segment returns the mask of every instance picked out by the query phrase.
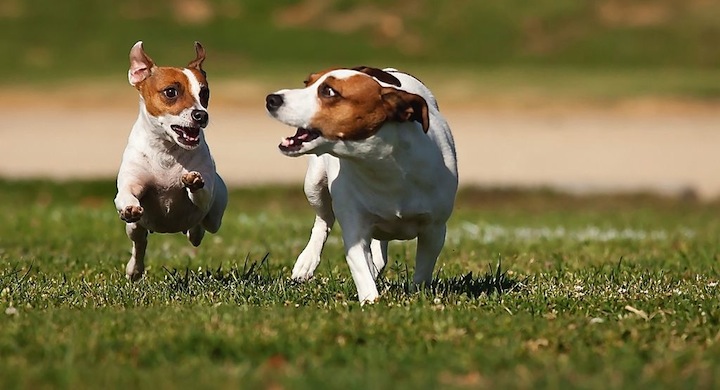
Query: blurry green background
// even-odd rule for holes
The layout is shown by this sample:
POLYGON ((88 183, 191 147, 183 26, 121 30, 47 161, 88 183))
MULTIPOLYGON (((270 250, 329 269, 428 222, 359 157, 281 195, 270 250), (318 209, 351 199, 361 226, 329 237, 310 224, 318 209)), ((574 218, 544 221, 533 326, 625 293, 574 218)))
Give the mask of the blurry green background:
MULTIPOLYGON (((301 75, 330 65, 366 65, 404 67, 434 71, 447 76, 501 72, 500 76, 511 84, 515 78, 542 82, 544 70, 572 75, 587 74, 589 86, 596 75, 603 85, 611 72, 629 89, 646 88, 653 92, 706 97, 720 97, 720 0, 384 0, 271 0, 0 0, 0 83, 31 83, 93 77, 125 75, 128 50, 136 40, 144 40, 146 49, 160 64, 184 63, 192 57, 192 40, 200 40, 209 51, 207 67, 216 76, 240 77, 274 75, 291 69, 301 75), (632 84, 635 79, 646 80, 639 85, 632 84)), ((550 77, 550 82, 564 77, 550 77)))

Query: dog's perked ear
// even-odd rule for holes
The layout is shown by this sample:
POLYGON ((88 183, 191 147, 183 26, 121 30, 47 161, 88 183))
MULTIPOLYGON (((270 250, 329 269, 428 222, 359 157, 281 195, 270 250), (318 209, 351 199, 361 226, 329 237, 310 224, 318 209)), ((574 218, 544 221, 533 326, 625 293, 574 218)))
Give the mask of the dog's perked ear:
POLYGON ((353 67, 352 69, 366 74, 382 82, 399 87, 401 87, 401 82, 394 76, 389 73, 377 68, 370 67, 364 66, 353 67))
POLYGON ((384 107, 385 107, 388 117, 392 120, 403 122, 406 121, 416 121, 421 123, 424 132, 427 132, 429 128, 429 118, 428 105, 424 98, 418 95, 393 88, 387 87, 382 89, 381 95, 384 107))
POLYGON ((189 63, 187 67, 190 68, 194 68, 204 73, 202 67, 202 63, 204 62, 206 54, 204 47, 197 41, 194 42, 196 53, 196 58, 189 63))
POLYGON ((133 86, 135 86, 150 76, 156 67, 153 61, 144 51, 142 41, 138 41, 131 49, 129 56, 130 62, 130 66, 128 74, 129 83, 133 86))

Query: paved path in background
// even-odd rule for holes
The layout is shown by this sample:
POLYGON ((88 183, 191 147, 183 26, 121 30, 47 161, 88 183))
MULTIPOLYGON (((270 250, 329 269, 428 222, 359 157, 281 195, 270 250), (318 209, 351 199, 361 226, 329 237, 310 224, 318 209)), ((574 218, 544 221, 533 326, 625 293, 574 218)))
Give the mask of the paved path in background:
MULTIPOLYGON (((546 186, 575 191, 624 191, 647 190, 669 193, 692 189, 705 198, 720 196, 720 110, 616 110, 546 110, 442 108, 453 129, 458 150, 461 185, 524 186, 546 186)), ((97 106, 90 109, 22 104, 17 108, 7 105, 0 133, 0 177, 96 178, 114 177, 131 126, 137 115, 135 103, 126 108, 97 106)), ((294 131, 267 117, 262 108, 237 108, 221 105, 211 109, 211 125, 206 134, 221 175, 232 185, 250 185, 268 183, 301 183, 306 165, 305 158, 287 158, 275 149, 281 137, 294 131)))

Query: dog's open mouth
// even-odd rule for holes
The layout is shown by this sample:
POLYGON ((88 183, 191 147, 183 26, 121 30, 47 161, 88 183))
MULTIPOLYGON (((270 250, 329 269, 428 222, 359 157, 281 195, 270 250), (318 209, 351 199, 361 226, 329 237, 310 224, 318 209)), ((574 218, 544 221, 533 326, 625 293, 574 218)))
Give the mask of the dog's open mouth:
POLYGON ((185 127, 176 125, 172 125, 170 128, 178 134, 178 140, 183 144, 189 146, 197 146, 200 141, 200 127, 185 127))
POLYGON ((315 129, 298 128, 294 136, 284 138, 279 145, 279 149, 283 152, 294 152, 299 151, 304 143, 310 142, 316 139, 321 136, 321 132, 315 129))

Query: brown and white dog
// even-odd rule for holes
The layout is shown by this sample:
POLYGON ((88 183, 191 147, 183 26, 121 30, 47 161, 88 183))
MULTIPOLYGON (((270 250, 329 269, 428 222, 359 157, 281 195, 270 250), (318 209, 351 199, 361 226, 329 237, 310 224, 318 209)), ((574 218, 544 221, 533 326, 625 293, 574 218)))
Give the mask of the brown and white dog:
POLYGON ((301 281, 311 278, 319 263, 322 249, 336 218, 341 226, 347 261, 361 302, 376 300, 379 295, 375 280, 387 262, 388 240, 418 239, 414 284, 430 283, 436 261, 445 241, 446 223, 452 211, 458 184, 455 146, 449 126, 439 111, 435 98, 426 86, 414 77, 396 70, 359 67, 352 69, 333 69, 309 75, 304 89, 285 89, 266 96, 266 107, 271 116, 297 130, 294 136, 284 138, 278 148, 287 156, 311 155, 304 185, 305 194, 317 214, 308 244, 299 256, 292 271, 292 278, 301 281))
POLYGON ((186 68, 158 67, 144 51, 140 40, 130 50, 129 81, 140 93, 140 112, 130 134, 118 175, 115 205, 121 219, 126 222, 126 233, 133 243, 132 255, 126 267, 126 276, 134 282, 143 276, 148 232, 172 233, 184 232, 194 247, 200 244, 206 230, 214 233, 218 231, 227 202, 227 188, 217 172, 202 130, 208 125, 209 88, 202 66, 206 53, 199 42, 195 42, 196 57, 186 68))

